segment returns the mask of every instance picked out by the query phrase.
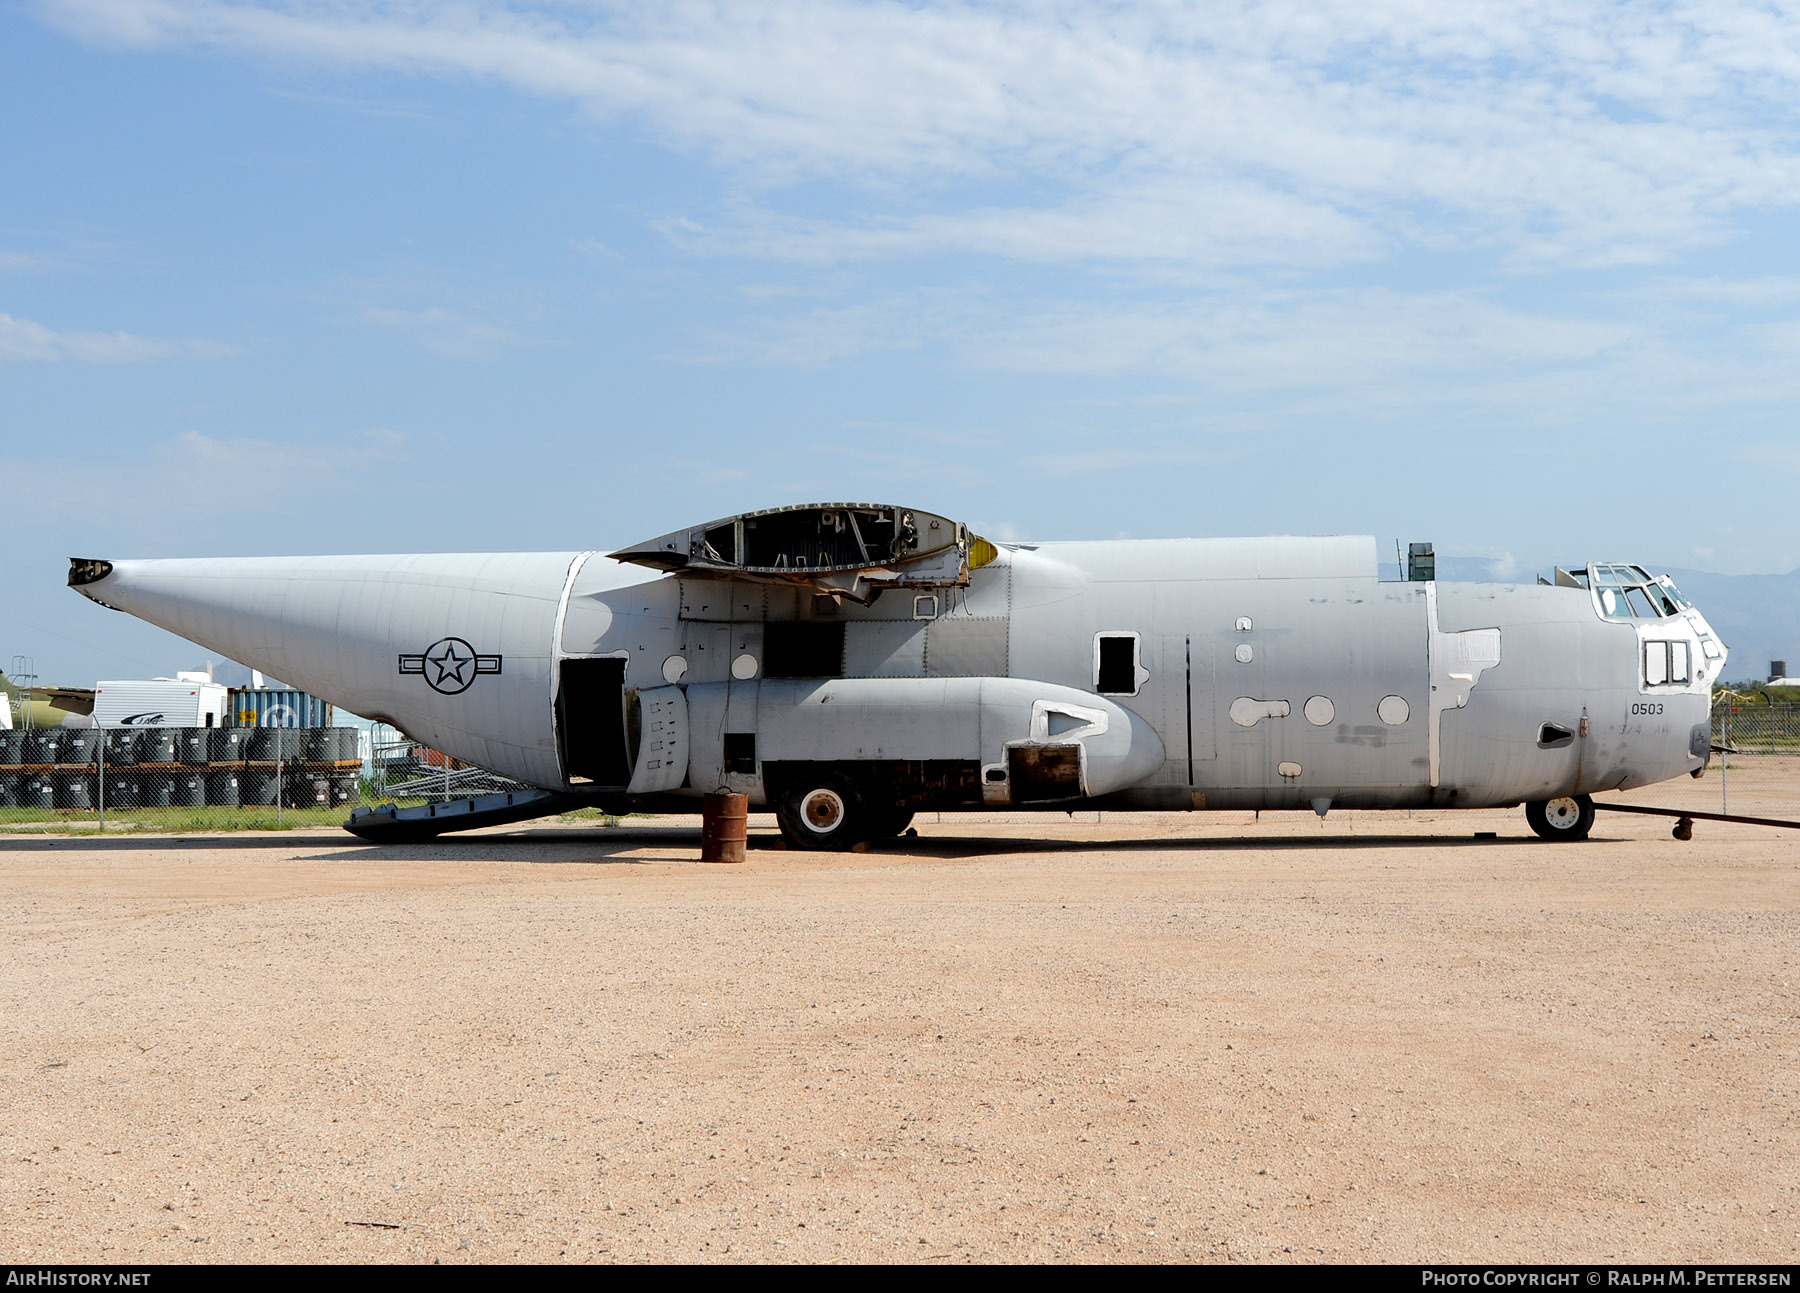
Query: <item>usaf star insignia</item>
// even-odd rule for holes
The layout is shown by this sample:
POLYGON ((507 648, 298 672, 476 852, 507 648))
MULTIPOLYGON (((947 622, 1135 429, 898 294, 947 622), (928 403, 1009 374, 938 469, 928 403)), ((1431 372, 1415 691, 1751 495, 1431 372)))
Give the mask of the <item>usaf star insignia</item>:
POLYGON ((458 637, 446 637, 433 644, 422 654, 401 654, 398 658, 398 672, 403 675, 416 674, 424 676, 428 685, 441 694, 456 695, 468 689, 478 675, 502 673, 502 656, 498 654, 480 654, 465 640, 458 637))

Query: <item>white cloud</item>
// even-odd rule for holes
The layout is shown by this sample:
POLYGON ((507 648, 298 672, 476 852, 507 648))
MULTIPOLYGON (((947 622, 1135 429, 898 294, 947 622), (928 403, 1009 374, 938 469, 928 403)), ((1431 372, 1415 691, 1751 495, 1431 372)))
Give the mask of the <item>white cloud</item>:
POLYGON ((571 240, 571 246, 585 257, 597 260, 620 261, 624 259, 622 254, 601 240, 594 238, 571 240))
POLYGON ((119 363, 171 358, 214 358, 235 353, 234 347, 206 340, 168 340, 142 337, 123 332, 109 333, 54 329, 30 320, 0 313, 0 359, 51 361, 67 359, 98 363, 119 363))
POLYGON ((1800 475, 1800 448, 1789 445, 1754 444, 1745 447, 1733 455, 1736 461, 1767 470, 1771 470, 1790 475, 1800 475))
POLYGON ((1494 581, 1508 582, 1517 580, 1525 571, 1516 555, 1505 548, 1483 547, 1472 548, 1451 545, 1442 550, 1441 556, 1453 558, 1469 558, 1486 562, 1488 566, 1487 578, 1494 581))
POLYGON ((1106 376, 1141 373, 1201 379, 1218 391, 1349 389, 1512 366, 1587 363, 1642 337, 1628 322, 1563 317, 1502 307, 1471 293, 1399 293, 1386 290, 1220 292, 1173 299, 1031 303, 996 299, 986 292, 937 289, 903 293, 851 305, 748 320, 732 336, 713 338, 713 356, 800 366, 820 365, 857 354, 941 346, 970 367, 1015 372, 1106 376))
POLYGON ((1641 433, 1677 432, 1690 448, 1697 433, 1748 435, 1755 426, 1783 425, 1800 392, 1800 331, 1786 281, 1667 280, 1651 289, 1564 294, 1554 302, 1512 298, 1500 290, 1400 291, 1388 288, 1309 288, 1238 280, 1176 288, 1109 290, 1087 296, 1009 293, 984 285, 912 289, 828 305, 770 297, 748 302, 731 324, 708 328, 688 360, 810 368, 864 356, 911 355, 907 363, 1043 377, 1045 397, 1070 411, 1070 426, 1087 424, 1086 404, 1103 403, 1090 420, 1111 423, 1122 400, 1138 408, 1136 423, 1167 432, 1243 433, 1269 429, 1272 411, 1300 426, 1341 427, 1352 417, 1396 431, 1450 417, 1460 426, 1634 428, 1641 433), (1122 397, 1118 379, 1143 379, 1122 397))
POLYGON ((1556 317, 1508 309, 1468 294, 1359 291, 1297 293, 1263 292, 1250 299, 1239 296, 1081 308, 1069 307, 969 338, 969 358, 978 364, 1012 370, 1104 374, 1151 370, 1205 380, 1218 389, 1354 387, 1389 383, 1415 375, 1471 371, 1496 366, 1586 360, 1630 338, 1631 328, 1615 323, 1556 317))
POLYGON ((381 476, 371 469, 406 463, 413 452, 413 439, 404 433, 386 428, 374 428, 343 438, 282 441, 256 437, 214 437, 194 429, 153 443, 122 445, 108 453, 68 459, 22 459, 14 465, 25 476, 73 483, 70 488, 26 492, 9 502, 9 519, 22 523, 94 521, 96 500, 103 500, 106 525, 135 525, 165 518, 169 499, 193 497, 197 481, 206 494, 207 506, 195 515, 202 524, 216 524, 224 517, 317 511, 326 505, 324 495, 339 490, 377 490, 391 493, 398 478, 392 470, 381 476), (306 489, 295 490, 294 481, 306 481, 306 489))
MULTIPOLYGON (((1722 323, 1747 326, 1760 317, 1764 328, 1800 307, 1800 276, 1751 276, 1733 279, 1713 276, 1656 276, 1617 293, 1611 301, 1603 303, 1670 330, 1701 325, 1715 329, 1722 323)), ((1732 345, 1742 344, 1734 338, 1732 345)))
POLYGON ((251 437, 214 438, 192 429, 156 446, 157 470, 178 473, 201 472, 211 478, 231 480, 266 478, 276 480, 304 477, 320 484, 335 483, 378 463, 401 461, 408 451, 409 439, 403 432, 377 427, 340 443, 286 443, 251 437))
POLYGON ((1731 234, 1736 216, 1800 202, 1795 104, 1800 101, 1800 24, 1752 0, 1418 4, 1408 0, 1331 0, 1309 5, 1232 0, 1199 8, 1155 3, 1129 7, 1073 0, 1026 8, 995 4, 791 3, 423 3, 418 0, 42 0, 52 20, 91 38, 141 46, 204 46, 315 63, 487 80, 643 123, 654 135, 727 164, 754 193, 802 176, 844 180, 880 201, 884 217, 798 223, 748 212, 718 245, 835 258, 961 248, 1038 260, 1153 256, 1206 265, 1295 256, 1315 262, 1359 257, 1390 243, 1490 245, 1520 264, 1642 264, 1731 234), (995 206, 981 186, 996 179, 1037 191, 1028 207, 995 206))
MULTIPOLYGON (((1113 446, 1109 448, 1044 454, 1026 455, 1023 462, 1053 476, 1085 476, 1104 471, 1195 465, 1210 461, 1216 456, 1191 449, 1143 449, 1113 446)), ((1131 537, 1122 533, 1114 537, 1131 537)))
POLYGON ((310 104, 334 109, 364 117, 392 120, 419 121, 429 120, 431 114, 414 104, 351 96, 301 92, 288 87, 276 87, 270 91, 275 97, 294 102, 310 104))
POLYGON ((451 358, 481 358, 489 356, 502 347, 519 343, 521 339, 509 329, 462 312, 442 307, 404 308, 385 306, 368 306, 357 310, 357 321, 403 332, 412 336, 429 349, 451 358))
POLYGON ((542 291, 530 282, 474 281, 465 272, 442 272, 419 266, 402 266, 378 278, 344 278, 318 294, 338 322, 396 333, 435 353, 454 359, 490 359, 510 348, 535 344, 520 328, 538 316, 542 291))
POLYGON ((1210 184, 1174 178, 1138 182, 1101 195, 1047 208, 982 206, 954 213, 926 213, 862 222, 795 219, 749 208, 732 224, 715 230, 682 218, 660 222, 663 233, 679 246, 698 252, 824 264, 954 252, 1049 262, 1076 260, 1136 262, 1165 261, 1211 265, 1277 262, 1302 265, 1328 265, 1371 258, 1383 250, 1383 242, 1368 226, 1319 201, 1311 201, 1226 176, 1210 184))

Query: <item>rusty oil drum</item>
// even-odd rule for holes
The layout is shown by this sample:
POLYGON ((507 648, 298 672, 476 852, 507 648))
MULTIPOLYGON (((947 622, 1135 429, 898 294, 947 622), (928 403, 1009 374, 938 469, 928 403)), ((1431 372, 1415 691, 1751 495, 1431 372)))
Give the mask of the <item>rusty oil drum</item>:
POLYGON ((706 794, 703 799, 703 826, 701 861, 717 863, 744 863, 746 856, 747 824, 747 795, 721 792, 706 794))

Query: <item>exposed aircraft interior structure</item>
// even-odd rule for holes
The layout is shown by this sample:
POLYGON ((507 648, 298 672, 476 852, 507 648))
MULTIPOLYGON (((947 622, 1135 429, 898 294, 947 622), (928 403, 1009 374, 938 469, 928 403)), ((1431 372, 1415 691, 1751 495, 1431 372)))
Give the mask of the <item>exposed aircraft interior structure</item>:
POLYGON ((901 832, 917 810, 1106 808, 1308 810, 1523 806, 1533 830, 1550 841, 1586 838, 1596 792, 1641 786, 1703 769, 1710 753, 1710 687, 1726 661, 1726 647, 1672 582, 1631 563, 1594 563, 1533 584, 1438 582, 1427 545, 1415 545, 1402 580, 1382 580, 1373 538, 1336 536, 993 544, 946 517, 892 505, 831 502, 744 512, 605 553, 72 561, 69 583, 82 592, 450 753, 544 790, 542 804, 509 803, 502 818, 435 814, 431 832, 591 803, 616 811, 697 811, 704 792, 729 789, 773 810, 793 846, 835 849, 901 832))

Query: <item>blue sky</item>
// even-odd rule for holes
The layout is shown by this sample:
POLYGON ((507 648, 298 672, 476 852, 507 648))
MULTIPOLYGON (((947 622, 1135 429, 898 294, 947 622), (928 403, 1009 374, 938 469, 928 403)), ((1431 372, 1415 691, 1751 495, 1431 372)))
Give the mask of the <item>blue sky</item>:
POLYGON ((999 538, 1359 532, 1492 560, 1495 574, 1618 557, 1736 574, 1800 567, 1800 250, 1800 11, 1766 4, 1382 3, 1160 5, 394 3, 46 0, 0 7, 0 535, 10 550, 0 660, 29 653, 47 678, 72 684, 186 667, 201 654, 63 590, 64 557, 609 547, 738 510, 811 499, 872 498, 954 515, 999 538))

